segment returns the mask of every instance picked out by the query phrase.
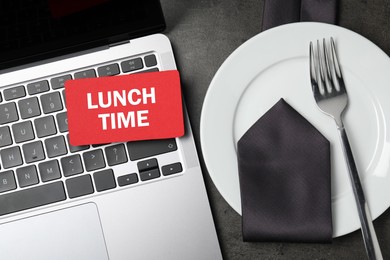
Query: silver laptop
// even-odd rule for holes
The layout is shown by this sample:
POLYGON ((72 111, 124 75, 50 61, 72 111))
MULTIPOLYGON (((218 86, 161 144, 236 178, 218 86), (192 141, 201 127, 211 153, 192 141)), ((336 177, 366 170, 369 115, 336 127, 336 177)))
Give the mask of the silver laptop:
POLYGON ((75 146, 69 145, 64 85, 65 80, 89 77, 113 76, 123 74, 176 69, 175 59, 169 39, 162 34, 166 26, 159 1, 152 0, 132 1, 106 0, 71 1, 59 0, 41 0, 31 1, 11 0, 0 2, 1 23, 0 58, 0 161, 0 259, 24 259, 93 259, 222 259, 221 254, 188 117, 185 112, 186 132, 184 137, 168 139, 98 145, 75 146))

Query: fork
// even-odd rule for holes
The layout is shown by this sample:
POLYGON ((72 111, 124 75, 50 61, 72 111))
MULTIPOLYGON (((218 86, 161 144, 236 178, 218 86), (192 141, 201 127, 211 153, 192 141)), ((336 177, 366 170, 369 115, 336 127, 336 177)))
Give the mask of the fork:
POLYGON ((313 96, 320 111, 334 119, 336 123, 348 169, 350 179, 356 203, 361 225, 361 229, 368 259, 383 259, 373 224, 372 219, 360 180, 346 132, 344 126, 342 118, 343 114, 348 103, 348 97, 340 66, 337 55, 333 38, 331 37, 328 45, 325 39, 323 39, 322 47, 318 39, 315 52, 312 41, 309 46, 310 64, 310 74, 313 96))

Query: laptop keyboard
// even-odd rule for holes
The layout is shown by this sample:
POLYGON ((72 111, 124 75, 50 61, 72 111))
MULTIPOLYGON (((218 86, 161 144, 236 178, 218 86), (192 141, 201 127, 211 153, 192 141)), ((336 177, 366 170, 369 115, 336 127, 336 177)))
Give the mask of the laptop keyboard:
POLYGON ((0 156, 1 160, 0 183, 0 216, 54 203, 68 201, 89 196, 96 196, 108 192, 162 179, 181 174, 183 169, 175 139, 154 140, 96 145, 72 146, 69 142, 64 84, 66 80, 72 79, 98 77, 132 73, 159 71, 157 57, 153 54, 148 54, 137 57, 133 57, 48 77, 3 88, 0 93, 0 156))

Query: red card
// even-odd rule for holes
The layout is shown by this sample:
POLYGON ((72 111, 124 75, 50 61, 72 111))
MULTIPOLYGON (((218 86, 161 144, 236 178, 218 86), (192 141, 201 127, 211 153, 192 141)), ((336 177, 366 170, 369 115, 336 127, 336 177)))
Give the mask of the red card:
POLYGON ((70 80, 66 81, 65 87, 70 143, 75 146, 81 145, 154 139, 160 139, 184 136, 184 127, 180 78, 177 70, 171 71, 153 72, 107 77, 70 80))

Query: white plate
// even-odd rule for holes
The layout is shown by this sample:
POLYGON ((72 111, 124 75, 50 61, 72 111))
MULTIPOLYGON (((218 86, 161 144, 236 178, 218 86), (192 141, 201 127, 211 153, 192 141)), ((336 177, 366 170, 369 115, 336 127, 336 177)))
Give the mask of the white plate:
POLYGON ((202 110, 201 121, 201 143, 204 159, 209 173, 216 187, 231 207, 241 214, 241 206, 236 154, 236 143, 249 127, 282 97, 321 132, 331 142, 332 185, 333 237, 338 237, 361 228, 352 191, 335 124, 332 119, 319 111, 314 101, 309 80, 309 42, 324 38, 334 37, 349 96, 349 104, 344 117, 346 128, 372 216, 374 220, 390 206, 390 59, 382 50, 365 38, 345 28, 327 24, 306 22, 289 24, 277 27, 258 34, 246 42, 231 54, 216 73, 209 87, 202 110))

